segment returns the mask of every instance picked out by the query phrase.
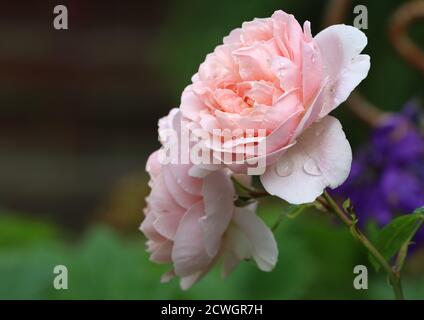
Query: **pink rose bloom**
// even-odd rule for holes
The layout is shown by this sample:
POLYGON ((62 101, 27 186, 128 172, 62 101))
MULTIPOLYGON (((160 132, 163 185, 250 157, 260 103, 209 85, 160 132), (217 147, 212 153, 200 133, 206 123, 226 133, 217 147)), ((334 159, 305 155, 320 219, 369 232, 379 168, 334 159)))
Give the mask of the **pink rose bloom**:
POLYGON ((348 98, 352 90, 366 77, 370 66, 369 56, 360 54, 367 42, 366 36, 356 28, 344 25, 334 25, 312 37, 310 24, 307 20, 302 28, 294 17, 282 11, 276 11, 271 18, 259 19, 243 23, 241 28, 233 30, 213 52, 208 55, 192 79, 192 83, 183 91, 180 108, 183 116, 191 121, 191 127, 205 130, 215 139, 220 140, 214 129, 228 129, 235 132, 231 143, 217 149, 205 140, 207 147, 215 150, 214 156, 236 173, 246 173, 251 166, 246 159, 265 159, 266 171, 261 176, 262 184, 268 192, 295 204, 312 202, 328 187, 335 188, 347 178, 352 160, 351 149, 339 121, 327 114, 348 98), (224 161, 224 155, 230 154, 230 160, 241 154, 235 147, 249 144, 255 144, 255 149, 242 153, 242 161, 238 163, 224 161), (265 133, 265 138, 259 134, 259 130, 265 133))
MULTIPOLYGON (((255 214, 255 204, 244 207, 235 207, 236 194, 228 171, 223 169, 215 171, 203 178, 192 177, 189 173, 192 164, 178 164, 170 163, 163 166, 159 160, 159 151, 155 151, 149 158, 146 167, 151 179, 149 184, 152 190, 146 200, 145 217, 140 229, 148 239, 147 244, 152 262, 172 264, 172 269, 162 277, 162 281, 167 281, 176 276, 181 277, 181 288, 186 289, 206 274, 221 256, 223 261, 222 272, 223 276, 227 276, 242 259, 253 258, 260 269, 269 272, 276 264, 278 252, 276 243, 272 233, 269 229, 255 214)), ((177 109, 173 109, 168 117, 162 118, 161 127, 172 127, 177 130, 173 125, 180 123, 180 113, 177 109)))

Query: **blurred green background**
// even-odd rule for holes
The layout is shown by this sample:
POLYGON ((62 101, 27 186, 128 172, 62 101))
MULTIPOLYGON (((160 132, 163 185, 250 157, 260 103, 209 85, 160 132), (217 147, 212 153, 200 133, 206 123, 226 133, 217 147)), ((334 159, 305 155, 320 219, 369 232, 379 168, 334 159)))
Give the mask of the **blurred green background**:
MULTIPOLYGON (((138 228, 143 218, 144 197, 149 193, 144 167, 148 154, 158 147, 156 128, 158 119, 179 103, 180 94, 206 55, 234 28, 255 17, 268 17, 278 8, 293 13, 299 21, 311 20, 313 35, 323 28, 325 15, 343 1, 270 0, 196 1, 92 1, 61 1, 69 10, 69 31, 56 31, 52 26, 54 1, 1 3, 0 8, 0 33, 3 39, 0 49, 0 206, 0 299, 231 299, 376 299, 393 298, 384 274, 373 272, 364 252, 345 229, 326 216, 310 209, 294 219, 285 218, 276 232, 280 254, 278 265, 272 273, 262 273, 251 263, 242 263, 228 279, 221 280, 217 269, 188 291, 180 291, 176 279, 169 284, 159 284, 160 275, 168 268, 151 263, 145 250, 144 239, 138 228), (369 290, 358 291, 353 288, 353 267, 359 264, 369 265, 369 290), (67 265, 69 273, 69 290, 53 289, 53 267, 60 264, 67 265)), ((371 68, 368 78, 360 84, 361 93, 379 109, 396 112, 411 97, 423 98, 422 74, 399 57, 388 40, 387 30, 390 18, 404 0, 371 1, 352 1, 344 18, 346 24, 353 24, 352 8, 359 3, 368 7, 368 45, 365 50, 371 57, 371 68)), ((407 298, 424 299, 424 249, 416 249, 405 266, 404 289, 407 298)), ((343 105, 336 111, 354 148, 367 138, 370 129, 343 105)), ((261 202, 260 213, 269 224, 285 209, 279 202, 261 202)), ((423 48, 424 23, 418 21, 410 29, 411 37, 423 48)))

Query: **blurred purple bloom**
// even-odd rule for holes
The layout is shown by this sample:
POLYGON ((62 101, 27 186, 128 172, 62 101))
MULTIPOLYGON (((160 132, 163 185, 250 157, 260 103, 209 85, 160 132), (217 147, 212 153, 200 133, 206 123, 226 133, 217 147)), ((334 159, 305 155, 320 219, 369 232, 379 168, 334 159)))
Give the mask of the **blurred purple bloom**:
MULTIPOLYGON (((407 214, 424 205, 424 138, 419 129, 419 110, 417 105, 411 102, 406 105, 402 112, 391 116, 379 126, 373 130, 369 144, 361 147, 355 154, 350 175, 345 183, 333 192, 344 198, 349 197, 361 222, 371 219, 382 225, 387 224, 396 214, 407 214)), ((416 236, 415 241, 424 241, 424 229, 422 228, 416 236)))

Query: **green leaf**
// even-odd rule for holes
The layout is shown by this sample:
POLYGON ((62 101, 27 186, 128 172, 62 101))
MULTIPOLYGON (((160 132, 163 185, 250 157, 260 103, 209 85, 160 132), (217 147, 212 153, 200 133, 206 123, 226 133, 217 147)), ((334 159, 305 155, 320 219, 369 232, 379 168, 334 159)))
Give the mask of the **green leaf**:
MULTIPOLYGON (((405 251, 411 240, 424 221, 424 209, 419 207, 414 213, 397 217, 383 228, 377 235, 375 244, 377 248, 388 262, 395 254, 401 250, 405 251)), ((403 260, 399 264, 403 265, 403 260)), ((375 261, 371 263, 375 266, 375 261)), ((376 266, 377 271, 380 268, 376 266)), ((407 255, 403 254, 403 258, 407 255)))
MULTIPOLYGON (((377 243, 377 241, 380 230, 377 224, 373 221, 368 221, 365 227, 366 233, 369 239, 373 244, 377 243)), ((375 270, 378 271, 380 267, 380 265, 376 259, 369 253, 368 252, 368 257, 369 261, 375 270)))

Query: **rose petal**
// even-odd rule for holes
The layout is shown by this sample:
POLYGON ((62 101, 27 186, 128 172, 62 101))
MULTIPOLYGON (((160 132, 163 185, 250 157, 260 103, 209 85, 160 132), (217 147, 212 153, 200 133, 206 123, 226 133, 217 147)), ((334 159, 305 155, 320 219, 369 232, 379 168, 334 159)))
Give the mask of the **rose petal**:
POLYGON ((208 164, 210 165, 204 164, 200 164, 198 165, 194 165, 190 168, 189 173, 190 176, 192 177, 199 178, 203 178, 210 174, 210 173, 220 169, 223 166, 219 164, 208 164))
POLYGON ((252 21, 244 22, 242 25, 242 31, 241 38, 244 43, 252 43, 256 42, 269 40, 272 36, 272 22, 270 18, 256 18, 252 21))
POLYGON ((172 241, 154 242, 156 241, 148 241, 149 251, 151 251, 150 260, 156 263, 170 263, 171 261, 171 254, 173 245, 172 241))
POLYGON ((203 202, 199 202, 190 208, 181 220, 174 238, 174 246, 172 252, 172 261, 173 261, 176 274, 183 277, 191 275, 207 267, 211 260, 211 258, 207 255, 204 243, 203 232, 200 222, 200 218, 204 215, 204 206, 203 202))
POLYGON ((289 91, 294 89, 298 89, 300 86, 300 72, 298 66, 295 64, 288 58, 280 56, 277 56, 273 58, 271 65, 271 70, 279 80, 280 87, 285 91, 289 91))
POLYGON ((270 194, 275 195, 293 204, 309 203, 314 201, 324 190, 327 187, 335 188, 345 181, 349 174, 352 158, 352 153, 349 143, 346 138, 339 121, 335 117, 327 116, 320 121, 314 124, 300 136, 298 142, 283 155, 277 163, 267 168, 265 174, 261 176, 261 180, 264 187, 270 194))
POLYGON ((146 170, 150 175, 151 179, 155 179, 160 174, 161 170, 161 164, 160 164, 158 156, 159 156, 159 150, 158 150, 154 152, 149 156, 149 157, 146 164, 146 170))
POLYGON ((192 89, 193 85, 188 85, 184 90, 182 94, 181 101, 180 109, 182 114, 187 118, 194 121, 198 121, 200 117, 200 113, 205 109, 207 108, 204 104, 195 94, 192 89))
MULTIPOLYGON (((240 208, 236 208, 233 220, 235 229, 229 230, 229 239, 230 243, 227 244, 233 253, 239 260, 251 257, 254 259, 258 267, 263 271, 269 271, 273 269, 277 261, 278 255, 278 248, 273 234, 271 231, 255 213, 256 205, 249 205, 251 206, 240 208)), ((230 265, 234 265, 233 261, 230 265)))
POLYGON ((232 55, 232 51, 237 49, 237 45, 220 45, 215 48, 214 53, 208 54, 204 62, 200 65, 198 75, 199 79, 210 86, 217 87, 224 83, 233 83, 241 80, 237 71, 237 65, 234 60, 232 55))
POLYGON ((323 86, 322 86, 311 105, 307 107, 306 111, 303 115, 298 125, 295 129, 293 133, 291 138, 291 142, 295 141, 299 135, 300 135, 314 122, 318 119, 324 105, 325 95, 325 87, 328 80, 324 80, 323 86))
POLYGON ((201 199, 200 197, 192 194, 185 191, 180 184, 175 178, 172 172, 173 167, 169 166, 162 166, 162 173, 165 183, 170 194, 174 199, 176 203, 177 203, 182 207, 187 209, 197 202, 201 199))
POLYGON ((195 283, 199 280, 202 275, 202 272, 197 272, 193 274, 188 276, 182 277, 180 281, 180 286, 182 290, 186 290, 188 289, 195 283))
POLYGON ((165 183, 162 174, 152 183, 152 189, 150 194, 147 198, 147 202, 148 202, 150 206, 152 211, 179 211, 177 212, 185 211, 184 208, 179 205, 171 195, 166 184, 165 183))
POLYGON ((173 279, 176 275, 174 269, 172 269, 164 273, 161 277, 160 282, 163 283, 167 283, 173 279))
POLYGON ((163 213, 158 213, 154 222, 153 221, 153 225, 156 231, 162 236, 168 239, 173 240, 177 230, 178 226, 183 215, 181 212, 165 212, 163 213))
POLYGON ((274 77, 270 69, 272 58, 278 54, 274 42, 270 41, 266 43, 256 43, 251 46, 247 47, 243 47, 233 52, 233 56, 239 67, 239 72, 240 76, 244 81, 257 80, 262 80, 273 81, 274 77))
POLYGON ((236 28, 229 33, 229 35, 223 38, 223 42, 226 46, 227 45, 238 43, 241 41, 240 38, 242 31, 242 29, 240 28, 236 28))
POLYGON ((221 170, 212 173, 205 177, 203 185, 203 189, 205 212, 205 216, 201 218, 201 224, 204 233, 205 245, 206 251, 210 257, 214 257, 218 251, 221 243, 221 239, 228 226, 233 214, 234 207, 233 203, 235 195, 235 191, 230 178, 226 172, 221 170))
POLYGON ((162 241, 166 240, 156 229, 154 226, 154 221, 156 220, 156 216, 151 212, 148 211, 150 211, 148 207, 145 209, 146 215, 143 221, 140 226, 140 231, 142 231, 148 239, 150 239, 154 241, 162 241))
POLYGON ((303 112, 302 102, 301 104, 300 94, 299 90, 294 89, 294 90, 287 92, 280 97, 270 109, 266 112, 264 120, 263 127, 271 131, 273 131, 281 126, 285 122, 294 114, 298 113, 300 109, 303 112))
POLYGON ((202 193, 201 186, 202 188, 202 180, 194 177, 190 176, 189 172, 192 167, 192 164, 169 164, 171 173, 176 181, 181 187, 184 191, 193 195, 200 196, 202 193))
POLYGON ((322 85, 323 78, 323 74, 322 61, 319 49, 315 43, 313 41, 309 42, 303 42, 302 45, 302 77, 303 99, 303 105, 309 105, 316 95, 322 85))
POLYGON ((273 12, 272 19, 273 19, 274 37, 278 45, 284 56, 295 62, 299 67, 301 64, 300 49, 300 43, 303 36, 302 29, 298 22, 293 15, 292 15, 280 10, 273 12))
POLYGON ((340 104, 345 101, 356 86, 367 76, 370 66, 370 59, 368 55, 359 55, 367 43, 367 38, 363 32, 354 27, 345 25, 334 25, 325 29, 314 37, 320 49, 327 76, 330 81, 326 88, 326 100, 325 105, 321 113, 321 117, 326 115, 340 104))
POLYGON ((231 226, 227 233, 226 238, 226 247, 223 254, 223 263, 221 271, 221 277, 225 278, 233 271, 240 261, 247 259, 251 257, 251 249, 249 241, 244 233, 234 226, 231 226))

